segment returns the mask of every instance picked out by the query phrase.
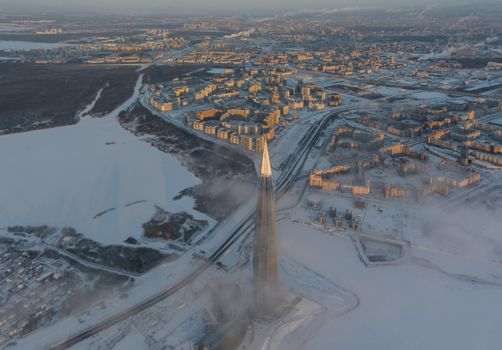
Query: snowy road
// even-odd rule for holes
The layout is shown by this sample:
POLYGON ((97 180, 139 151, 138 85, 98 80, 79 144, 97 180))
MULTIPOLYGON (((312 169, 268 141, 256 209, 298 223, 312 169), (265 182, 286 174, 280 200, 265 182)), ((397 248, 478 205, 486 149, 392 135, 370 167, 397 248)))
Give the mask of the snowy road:
POLYGON ((102 271, 116 275, 131 278, 135 278, 141 275, 141 274, 121 270, 90 262, 86 260, 81 258, 76 255, 55 246, 47 244, 43 244, 47 249, 56 251, 57 253, 66 257, 82 265, 92 269, 102 271))

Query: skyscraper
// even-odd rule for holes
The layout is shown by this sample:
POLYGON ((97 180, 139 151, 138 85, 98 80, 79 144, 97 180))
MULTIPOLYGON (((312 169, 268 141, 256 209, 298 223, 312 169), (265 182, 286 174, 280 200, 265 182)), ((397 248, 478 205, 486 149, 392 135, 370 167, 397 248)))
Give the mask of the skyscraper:
POLYGON ((261 167, 259 189, 256 212, 254 249, 253 262, 253 270, 255 301, 255 307, 258 314, 264 315, 273 311, 277 297, 278 286, 277 263, 277 234, 275 204, 271 166, 269 157, 267 144, 265 142, 264 146, 261 167))

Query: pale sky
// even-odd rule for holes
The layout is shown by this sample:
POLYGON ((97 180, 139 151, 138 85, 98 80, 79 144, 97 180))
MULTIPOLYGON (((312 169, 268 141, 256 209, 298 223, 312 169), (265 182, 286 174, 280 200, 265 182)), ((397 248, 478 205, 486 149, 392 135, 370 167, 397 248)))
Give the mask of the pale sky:
MULTIPOLYGON (((128 13, 132 11, 150 12, 155 13, 159 11, 176 14, 176 12, 200 14, 207 13, 215 14, 221 11, 226 13, 233 12, 257 11, 262 12, 285 12, 299 9, 340 8, 345 6, 356 7, 369 7, 394 6, 419 5, 445 3, 477 3, 481 1, 466 0, 341 0, 0 0, 0 9, 12 10, 16 9, 45 10, 51 11, 58 10, 113 11, 117 13, 128 13)), ((491 0, 480 0, 483 2, 491 0)))

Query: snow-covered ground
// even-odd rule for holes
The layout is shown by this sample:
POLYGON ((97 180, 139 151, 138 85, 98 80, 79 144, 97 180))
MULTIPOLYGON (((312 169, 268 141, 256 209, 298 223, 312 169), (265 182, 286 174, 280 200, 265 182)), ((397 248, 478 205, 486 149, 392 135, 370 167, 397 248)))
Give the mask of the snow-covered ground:
POLYGON ((167 211, 178 212, 185 211, 197 218, 214 222, 206 216, 193 210, 193 199, 186 197, 176 201, 172 198, 185 188, 200 184, 201 180, 192 175, 174 156, 162 152, 122 128, 116 119, 117 114, 135 101, 141 84, 139 79, 134 96, 107 116, 99 119, 85 117, 76 125, 4 136, 0 137, 0 163, 2 167, 0 186, 0 226, 19 225, 47 225, 59 227, 70 226, 94 240, 107 244, 120 243, 129 236, 141 237, 143 224, 155 214, 155 204, 167 211))
MULTIPOLYGON (((502 336, 498 329, 502 319, 499 306, 502 302, 502 237, 500 233, 500 208, 498 204, 499 175, 494 174, 493 182, 486 180, 487 187, 472 188, 466 200, 430 202, 428 206, 412 205, 401 205, 397 202, 370 201, 363 213, 353 212, 363 220, 359 231, 329 230, 316 223, 318 214, 308 211, 302 204, 280 212, 288 218, 279 222, 280 282, 282 288, 302 298, 302 302, 287 315, 269 324, 255 327, 253 343, 241 349, 345 349, 349 350, 370 349, 499 349, 502 336), (350 236, 384 237, 381 234, 406 242, 406 255, 392 264, 368 267, 362 260, 350 236)), ((324 208, 333 206, 340 210, 353 206, 352 200, 339 194, 312 192, 302 200, 320 201, 324 208)), ((282 197, 277 207, 286 207, 282 197)))
POLYGON ((43 43, 23 41, 14 41, 0 40, 0 50, 12 51, 21 50, 25 51, 29 50, 40 49, 48 50, 61 47, 67 46, 69 44, 55 43, 43 43))
MULTIPOLYGON (((410 240, 409 256, 393 265, 368 268, 361 260, 346 232, 332 234, 320 231, 321 226, 294 223, 288 217, 306 220, 319 214, 306 212, 299 204, 295 210, 296 195, 302 197, 304 188, 299 181, 296 193, 290 192, 288 201, 279 203, 281 221, 279 231, 281 285, 288 292, 303 298, 292 313, 255 333, 258 346, 247 348, 278 349, 498 349, 502 339, 499 329, 502 319, 499 306, 502 301, 502 277, 500 255, 501 239, 495 226, 486 224, 488 218, 477 216, 482 224, 463 225, 459 217, 472 215, 472 211, 459 212, 443 221, 435 208, 410 213, 398 205, 386 206, 381 213, 377 204, 359 214, 373 225, 361 225, 362 233, 370 235, 393 232, 393 238, 410 240), (423 226, 420 217, 427 214, 432 224, 423 226)), ((172 201, 172 197, 184 188, 200 183, 171 156, 160 152, 121 128, 115 120, 116 111, 104 119, 84 118, 77 126, 0 137, 0 158, 6 166, 5 178, 11 182, 0 183, 0 198, 9 198, 0 204, 0 221, 3 217, 36 218, 49 217, 58 223, 42 222, 31 223, 60 225, 65 219, 83 225, 79 230, 102 242, 119 242, 129 235, 138 235, 142 225, 153 213, 153 205, 157 204, 167 210, 185 210, 200 218, 205 216, 193 212, 191 200, 172 201), (122 227, 136 227, 139 232, 122 232, 122 227), (50 193, 64 193, 63 198, 45 197, 50 193), (127 208, 126 204, 142 200, 148 201, 127 208), (12 189, 20 176, 24 184, 12 189), (95 214, 114 208, 94 220, 95 214), (49 174, 37 173, 36 168, 45 170, 49 174)), ((157 267, 137 279, 126 300, 111 296, 106 301, 106 310, 94 306, 87 316, 69 317, 48 328, 42 329, 19 341, 18 348, 53 344, 176 283, 201 263, 186 254, 177 260, 157 267)), ((197 290, 204 290, 211 277, 222 277, 210 269, 191 284, 144 313, 157 322, 155 311, 170 315, 161 321, 166 327, 156 335, 156 340, 169 345, 185 342, 187 328, 200 335, 201 331, 192 324, 192 314, 203 309, 205 302, 195 303, 197 290)), ((122 324, 124 331, 116 327, 83 342, 76 348, 91 349, 104 342, 104 338, 122 336, 113 349, 156 348, 147 344, 150 339, 141 327, 126 328, 135 322, 128 320, 122 324)), ((201 237, 193 251, 212 252, 255 206, 253 198, 227 220, 221 223, 208 235, 201 237)), ((313 117, 280 136, 273 145, 274 155, 286 152, 317 117, 313 117)), ((354 201, 331 194, 330 200, 340 210, 354 201)), ((248 269, 233 272, 232 278, 246 280, 249 287, 250 273, 248 269)), ((239 252, 230 251, 219 261, 239 261, 239 252)), ((318 157, 307 159, 305 170, 315 167, 318 157)), ((8 224, 30 224, 25 222, 13 222, 8 224)))
POLYGON ((498 272, 501 266, 495 264, 479 263, 473 266, 471 261, 460 256, 448 257, 412 249, 411 255, 403 264, 369 269, 360 261, 350 240, 335 236, 330 236, 304 226, 284 222, 279 225, 281 255, 288 258, 349 290, 359 298, 359 306, 341 317, 328 318, 322 326, 305 335, 295 348, 310 349, 460 349, 499 349, 502 338, 499 327, 502 321, 499 305, 502 301, 502 281, 498 272), (476 270, 493 273, 492 281, 473 281, 469 274, 476 274, 476 270), (462 275, 466 271, 470 271, 468 276, 462 275))

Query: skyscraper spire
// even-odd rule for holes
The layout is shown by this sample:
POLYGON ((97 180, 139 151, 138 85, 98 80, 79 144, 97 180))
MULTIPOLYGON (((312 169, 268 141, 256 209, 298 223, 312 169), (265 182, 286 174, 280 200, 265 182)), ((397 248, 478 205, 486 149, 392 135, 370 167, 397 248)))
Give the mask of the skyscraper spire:
POLYGON ((267 143, 265 140, 262 157, 261 168, 260 176, 263 177, 268 177, 272 176, 271 168, 267 143))
POLYGON ((253 262, 253 273, 255 293, 255 307, 258 314, 267 315, 274 311, 276 305, 278 287, 277 264, 277 235, 275 203, 272 174, 267 146, 265 142, 263 152, 260 175, 260 181, 256 212, 255 231, 253 262))

